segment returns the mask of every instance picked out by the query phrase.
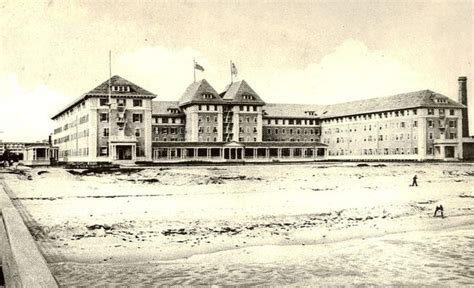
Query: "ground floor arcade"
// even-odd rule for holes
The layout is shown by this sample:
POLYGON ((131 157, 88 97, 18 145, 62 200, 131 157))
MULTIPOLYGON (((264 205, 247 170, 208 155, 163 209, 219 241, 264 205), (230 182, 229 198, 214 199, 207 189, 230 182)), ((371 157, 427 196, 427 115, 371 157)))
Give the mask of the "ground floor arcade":
POLYGON ((279 142, 239 143, 235 142, 227 143, 189 142, 178 143, 174 142, 155 142, 153 146, 153 161, 187 161, 191 160, 212 161, 257 161, 280 160, 308 160, 325 159, 327 150, 324 144, 315 143, 279 142))

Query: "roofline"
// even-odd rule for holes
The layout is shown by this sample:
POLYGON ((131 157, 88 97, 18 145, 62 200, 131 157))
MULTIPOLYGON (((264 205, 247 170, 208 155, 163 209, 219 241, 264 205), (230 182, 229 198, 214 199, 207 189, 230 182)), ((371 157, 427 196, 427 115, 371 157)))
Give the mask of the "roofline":
MULTIPOLYGON (((328 119, 341 117, 354 116, 373 113, 381 113, 395 111, 407 109, 422 108, 449 108, 462 109, 466 107, 460 107, 453 104, 449 104, 447 105, 439 106, 433 105, 420 105, 403 107, 390 109, 378 110, 374 110, 357 113, 342 114, 338 115, 330 116, 325 116, 322 114, 318 117, 321 119, 328 119)), ((464 106, 465 105, 459 104, 460 105, 464 106)))
MULTIPOLYGON (((51 118, 53 120, 63 114, 69 109, 73 107, 79 103, 83 100, 87 100, 89 98, 96 98, 107 97, 110 95, 106 94, 102 94, 96 93, 92 94, 88 93, 84 93, 86 94, 83 94, 79 97, 69 104, 66 105, 65 108, 61 109, 60 111, 55 113, 51 118)), ((111 98, 148 98, 153 99, 157 97, 157 95, 156 94, 148 95, 140 94, 134 95, 112 94, 111 93, 111 98)))
MULTIPOLYGON (((167 114, 159 113, 153 114, 152 112, 152 117, 155 116, 160 116, 175 117, 182 117, 187 115, 183 113, 167 114)), ((151 123, 154 124, 156 123, 151 123)))
POLYGON ((209 102, 198 100, 193 100, 185 102, 181 103, 178 103, 178 106, 181 107, 187 106, 195 104, 203 104, 205 105, 210 104, 214 105, 219 104, 224 104, 225 102, 223 101, 209 102))

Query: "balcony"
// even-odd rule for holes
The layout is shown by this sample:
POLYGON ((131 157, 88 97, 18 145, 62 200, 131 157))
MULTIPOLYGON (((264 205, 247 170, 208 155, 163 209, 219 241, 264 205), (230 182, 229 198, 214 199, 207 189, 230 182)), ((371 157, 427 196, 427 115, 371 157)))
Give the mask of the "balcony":
POLYGON ((110 142, 137 142, 137 140, 136 136, 118 135, 113 135, 115 136, 110 136, 110 142))

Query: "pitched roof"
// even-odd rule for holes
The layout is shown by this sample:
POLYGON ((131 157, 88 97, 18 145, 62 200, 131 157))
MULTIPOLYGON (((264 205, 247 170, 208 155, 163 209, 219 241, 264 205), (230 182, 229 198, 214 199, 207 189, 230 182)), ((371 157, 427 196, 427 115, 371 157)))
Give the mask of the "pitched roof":
POLYGON ((285 104, 271 103, 267 103, 263 108, 264 112, 264 116, 275 117, 287 117, 291 118, 312 117, 306 111, 314 111, 315 113, 313 117, 317 117, 321 111, 324 106, 317 105, 311 104, 285 104))
POLYGON ((225 103, 213 87, 204 79, 190 84, 185 91, 181 97, 179 101, 179 106, 186 105, 192 103, 216 103, 220 104, 225 103), (211 94, 213 98, 209 99, 204 98, 204 94, 211 94))
MULTIPOLYGON (((131 91, 125 92, 112 92, 111 95, 113 97, 131 97, 150 98, 152 99, 156 97, 156 95, 127 80, 117 75, 110 78, 111 86, 129 86, 131 91)), ((83 94, 77 98, 51 117, 52 120, 64 113, 69 109, 73 107, 82 101, 90 97, 108 96, 109 79, 98 86, 88 92, 83 94)))
POLYGON ((354 101, 336 104, 327 105, 301 104, 266 104, 263 108, 267 117, 308 117, 307 111, 313 111, 321 118, 328 118, 386 111, 423 107, 444 108, 464 108, 464 106, 444 95, 428 90, 422 90, 420 91, 411 92, 385 97, 381 97, 354 101), (443 102, 436 102, 440 100, 443 102))
POLYGON ((423 107, 426 108, 461 108, 465 107, 446 96, 429 90, 422 90, 420 91, 411 92, 385 97, 381 97, 336 104, 325 106, 321 114, 327 111, 324 115, 320 115, 324 118, 375 112, 396 110, 403 109, 423 107), (437 102, 437 100, 441 100, 446 102, 437 102))
POLYGON ((227 101, 232 101, 230 102, 236 103, 253 104, 264 105, 265 103, 259 96, 248 84, 245 80, 240 80, 242 81, 233 82, 230 86, 226 87, 226 91, 223 93, 223 99, 227 101), (245 99, 244 96, 251 96, 253 99, 245 99))
POLYGON ((184 115, 178 105, 178 101, 152 101, 152 115, 166 115, 170 114, 175 115, 180 115, 180 116, 184 115), (169 110, 171 109, 178 109, 179 113, 180 114, 172 114, 169 110))
MULTIPOLYGON (((110 78, 111 86, 129 86, 131 91, 125 92, 116 92, 112 91, 111 94, 113 96, 143 96, 152 98, 156 98, 156 95, 127 80, 117 75, 115 75, 110 78)), ((109 79, 98 86, 84 94, 102 96, 108 96, 109 79)))

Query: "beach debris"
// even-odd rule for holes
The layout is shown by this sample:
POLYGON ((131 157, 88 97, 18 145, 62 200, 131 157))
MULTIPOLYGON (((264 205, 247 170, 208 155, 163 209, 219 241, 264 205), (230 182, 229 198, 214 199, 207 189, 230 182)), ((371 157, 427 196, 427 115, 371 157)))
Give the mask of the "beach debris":
POLYGON ((38 170, 37 175, 40 175, 45 174, 50 172, 42 170, 40 171, 39 172, 38 170))
POLYGON ((96 230, 101 229, 108 230, 112 229, 112 227, 106 224, 92 224, 94 225, 89 225, 85 227, 89 230, 96 230))

